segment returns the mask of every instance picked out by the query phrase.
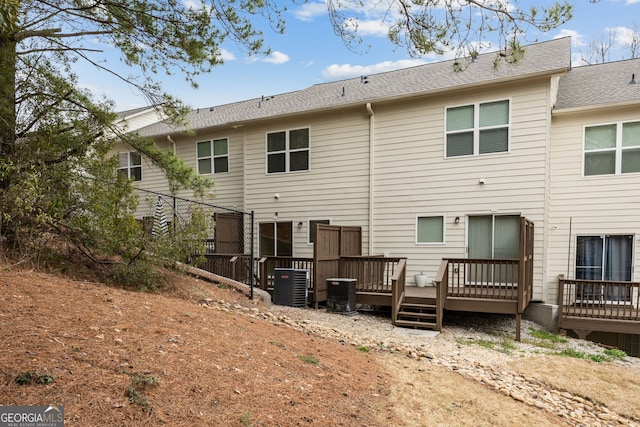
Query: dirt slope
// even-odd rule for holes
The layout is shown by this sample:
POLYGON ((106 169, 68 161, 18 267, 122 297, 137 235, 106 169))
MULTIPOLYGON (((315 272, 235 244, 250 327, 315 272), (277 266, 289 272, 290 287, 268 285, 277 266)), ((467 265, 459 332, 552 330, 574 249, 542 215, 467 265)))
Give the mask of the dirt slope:
POLYGON ((54 275, 4 268, 0 274, 0 405, 64 405, 66 426, 160 425, 183 426, 309 426, 529 425, 565 425, 561 419, 504 396, 452 372, 395 354, 359 351, 356 347, 241 314, 243 306, 246 312, 266 309, 237 292, 173 273, 157 293, 138 293, 54 275), (233 310, 217 310, 201 301, 231 301, 233 310))

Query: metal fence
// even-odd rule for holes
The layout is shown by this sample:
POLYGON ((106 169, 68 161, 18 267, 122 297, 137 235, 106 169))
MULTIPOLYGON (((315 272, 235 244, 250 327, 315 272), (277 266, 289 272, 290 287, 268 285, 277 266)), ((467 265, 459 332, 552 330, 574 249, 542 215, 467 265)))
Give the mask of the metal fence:
MULTIPOLYGON (((136 189, 139 195, 139 204, 135 214, 136 218, 141 221, 145 230, 151 234, 162 233, 174 233, 192 222, 196 214, 206 219, 206 226, 205 253, 201 255, 214 254, 234 256, 245 255, 254 260, 254 213, 220 206, 204 202, 142 189, 136 189)), ((254 279, 256 275, 254 263, 249 263, 248 281, 251 289, 251 298, 253 298, 254 279)))

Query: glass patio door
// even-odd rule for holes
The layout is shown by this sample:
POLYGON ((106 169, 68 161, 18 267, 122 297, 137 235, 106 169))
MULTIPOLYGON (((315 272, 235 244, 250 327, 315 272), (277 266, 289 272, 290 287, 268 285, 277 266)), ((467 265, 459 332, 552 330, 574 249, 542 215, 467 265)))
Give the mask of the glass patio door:
MULTIPOLYGON (((468 237, 468 259, 518 259, 519 255, 520 227, 520 215, 482 215, 482 216, 469 216, 468 237)), ((518 265, 504 265, 494 266, 490 263, 484 263, 471 263, 467 278, 473 283, 506 283, 517 284, 518 265)))
MULTIPOLYGON (((576 270, 575 275, 576 279, 599 281, 631 281, 631 276, 633 260, 633 235, 614 235, 602 236, 578 236, 576 244, 576 270)), ((622 286, 609 286, 605 287, 597 283, 583 285, 579 288, 577 298, 582 301, 597 302, 622 302, 631 300, 630 289, 622 286)))

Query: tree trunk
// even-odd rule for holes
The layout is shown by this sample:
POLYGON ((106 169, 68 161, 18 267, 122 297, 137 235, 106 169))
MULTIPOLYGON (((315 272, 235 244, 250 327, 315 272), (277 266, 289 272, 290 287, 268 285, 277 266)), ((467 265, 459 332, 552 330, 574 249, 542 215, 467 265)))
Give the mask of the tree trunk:
POLYGON ((5 197, 6 191, 10 187, 12 179, 11 170, 10 166, 14 149, 16 138, 16 90, 15 86, 16 80, 16 43, 13 34, 0 33, 0 194, 0 255, 4 255, 4 246, 6 238, 5 215, 6 201, 5 197))
MULTIPOLYGON (((13 34, 0 34, 0 165, 6 164, 14 149, 16 129, 16 96, 15 87, 16 79, 15 75, 16 71, 16 44, 13 34)), ((0 177, 1 189, 7 188, 5 184, 7 179, 6 174, 0 169, 0 177)))

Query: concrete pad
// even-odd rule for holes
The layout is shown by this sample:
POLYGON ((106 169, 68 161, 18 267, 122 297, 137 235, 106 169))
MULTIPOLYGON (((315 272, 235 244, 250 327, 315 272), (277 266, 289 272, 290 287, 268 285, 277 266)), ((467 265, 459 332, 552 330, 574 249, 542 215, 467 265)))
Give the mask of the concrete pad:
POLYGON ((415 336, 428 338, 432 338, 437 336, 441 332, 432 330, 415 329, 399 327, 393 328, 393 334, 405 336, 415 336))

